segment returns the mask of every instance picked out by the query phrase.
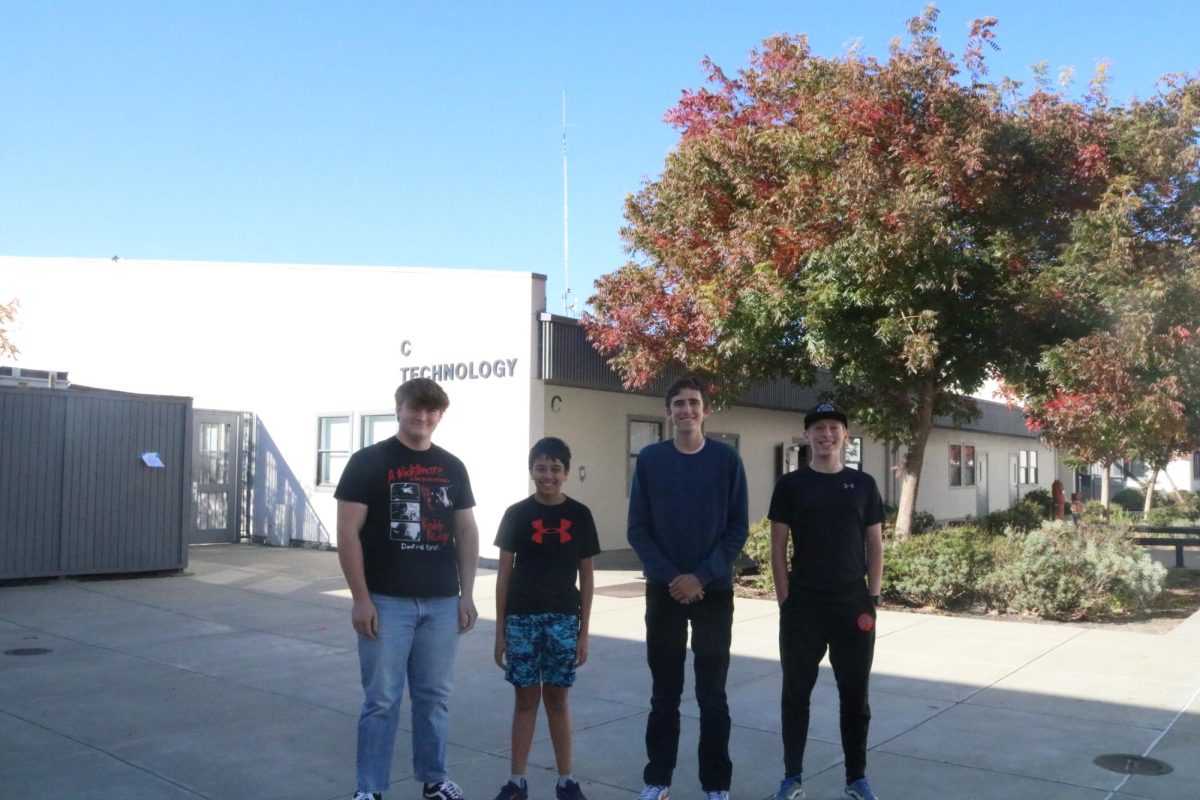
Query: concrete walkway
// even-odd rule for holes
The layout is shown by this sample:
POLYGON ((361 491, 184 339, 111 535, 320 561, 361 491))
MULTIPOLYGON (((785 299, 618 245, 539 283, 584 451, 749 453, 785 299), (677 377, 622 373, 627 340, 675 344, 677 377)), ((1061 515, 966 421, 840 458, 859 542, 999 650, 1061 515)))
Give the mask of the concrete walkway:
MULTIPOLYGON (((226 545, 193 548, 185 575, 105 580, 65 580, 0 588, 0 797, 116 798, 279 798, 324 800, 352 795, 355 723, 360 698, 355 641, 335 553, 226 545)), ((1053 800, 1200 798, 1200 624, 1195 618, 1163 636, 1087 627, 941 617, 881 611, 873 684, 869 776, 884 800, 935 798, 1053 800), (1095 766, 1093 758, 1110 753, 1149 755, 1175 768, 1166 776, 1125 776, 1095 766)), ((644 663, 642 600, 635 572, 599 572, 590 657, 572 693, 576 774, 590 800, 627 800, 639 789, 650 678, 644 663)), ((452 715, 452 774, 473 800, 490 800, 507 776, 511 691, 492 661, 494 576, 485 571, 476 584, 481 623, 460 641, 452 715)), ((774 790, 781 775, 775 604, 738 599, 729 687, 733 721, 734 800, 758 800, 774 790)), ((826 667, 816 691, 805 781, 811 799, 842 797, 835 688, 826 667)), ((695 701, 685 697, 683 737, 672 797, 703 800, 696 777, 695 701)), ((541 721, 529 769, 532 798, 553 798, 553 755, 541 721)), ((411 776, 409 737, 399 736, 391 798, 418 798, 411 776)))

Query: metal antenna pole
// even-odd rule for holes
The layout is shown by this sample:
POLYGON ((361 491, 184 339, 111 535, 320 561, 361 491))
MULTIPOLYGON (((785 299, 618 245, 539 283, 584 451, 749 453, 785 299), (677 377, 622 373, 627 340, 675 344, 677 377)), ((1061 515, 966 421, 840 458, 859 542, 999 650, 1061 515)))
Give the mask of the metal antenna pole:
POLYGON ((566 93, 563 89, 562 98, 562 147, 563 169, 563 252, 564 286, 563 296, 564 306, 564 315, 574 317, 575 303, 570 287, 569 272, 569 211, 568 178, 567 143, 567 124, 566 93))

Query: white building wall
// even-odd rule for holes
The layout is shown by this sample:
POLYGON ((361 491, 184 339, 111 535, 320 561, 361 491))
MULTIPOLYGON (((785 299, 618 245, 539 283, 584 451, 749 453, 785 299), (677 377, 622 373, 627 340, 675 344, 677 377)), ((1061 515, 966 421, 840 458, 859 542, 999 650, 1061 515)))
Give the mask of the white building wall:
POLYGON ((468 372, 441 381, 452 401, 434 440, 465 460, 472 477, 482 538, 488 545, 505 505, 526 492, 524 456, 533 436, 540 388, 536 372, 536 315, 545 308, 545 278, 531 273, 400 268, 0 257, 0 287, 22 303, 11 336, 22 352, 16 366, 67 371, 73 383, 127 391, 192 396, 196 407, 248 411, 258 414, 332 536, 336 536, 333 489, 316 488, 317 417, 323 413, 354 414, 355 449, 358 443, 358 414, 394 412, 393 390, 418 367, 443 364, 466 365, 468 372))
POLYGON ((1196 492, 1200 490, 1200 480, 1197 476, 1194 461, 1196 456, 1190 453, 1185 456, 1172 461, 1164 472, 1159 477, 1156 483, 1156 487, 1159 491, 1168 492, 1175 490, 1196 492))

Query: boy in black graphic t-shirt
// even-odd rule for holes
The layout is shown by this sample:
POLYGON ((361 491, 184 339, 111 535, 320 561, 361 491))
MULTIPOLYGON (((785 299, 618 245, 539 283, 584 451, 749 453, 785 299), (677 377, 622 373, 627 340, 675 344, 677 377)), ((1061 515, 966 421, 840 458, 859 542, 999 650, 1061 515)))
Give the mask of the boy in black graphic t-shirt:
POLYGON ((478 532, 472 509, 475 503, 467 470, 462 461, 431 441, 450 399, 432 379, 419 378, 405 382, 396 391, 398 430, 395 436, 357 451, 349 459, 335 493, 338 503, 338 557, 353 598, 351 621, 357 634, 364 702, 358 723, 355 800, 378 800, 389 785, 393 751, 403 694, 407 687, 411 703, 414 776, 423 783, 423 800, 462 800, 462 791, 446 774, 448 707, 458 635, 473 628, 477 615, 472 596, 478 553, 478 532))
POLYGON ((511 739, 511 777, 498 793, 497 800, 529 800, 524 774, 535 727, 538 706, 543 700, 559 773, 555 800, 586 800, 572 775, 571 734, 568 691, 575 679, 575 668, 586 662, 588 650, 587 636, 593 589, 592 557, 599 552, 598 536, 590 509, 561 492, 570 467, 570 450, 562 440, 550 436, 535 443, 529 455, 529 469, 537 490, 534 495, 507 508, 494 543, 501 551, 496 593, 497 619, 494 657, 516 690, 511 739))

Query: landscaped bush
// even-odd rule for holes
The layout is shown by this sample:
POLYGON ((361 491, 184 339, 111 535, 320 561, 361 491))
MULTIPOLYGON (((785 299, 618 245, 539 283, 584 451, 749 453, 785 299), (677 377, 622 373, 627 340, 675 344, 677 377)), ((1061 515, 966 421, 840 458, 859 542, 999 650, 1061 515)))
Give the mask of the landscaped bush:
POLYGON ((920 535, 937 529, 937 523, 936 519, 932 513, 927 511, 915 511, 912 516, 910 531, 911 535, 920 535))
POLYGON ((1024 502, 1034 504, 1039 510, 1041 515, 1041 519, 1046 520, 1053 518, 1053 497, 1050 491, 1039 488, 1026 493, 1022 500, 1024 502))
POLYGON ((1110 499, 1111 504, 1120 507, 1129 512, 1134 512, 1141 513, 1144 507, 1145 497, 1143 492, 1135 488, 1125 488, 1115 493, 1110 499))
POLYGON ((1146 553, 1130 543, 1121 528, 1102 525, 1050 523, 1029 533, 1005 554, 1002 563, 982 582, 981 589, 994 607, 1012 612, 1033 614, 1048 619, 1072 620, 1144 608, 1162 589, 1166 570, 1146 553))
POLYGON ((1167 526, 1182 525, 1189 521, 1186 516, 1186 510, 1175 504, 1164 504, 1166 505, 1152 507, 1149 513, 1145 515, 1144 524, 1151 526, 1167 526))
POLYGON ((755 573, 751 577, 755 587, 761 589, 774 589, 774 584, 770 556, 770 519, 764 518, 750 527, 748 537, 742 551, 743 555, 753 561, 756 568, 755 573))
POLYGON ((884 557, 884 594, 889 600, 918 605, 949 609, 967 606, 977 600, 980 580, 993 568, 994 546, 992 538, 971 527, 945 528, 928 535, 888 543, 884 557))
POLYGON ((1177 505, 1181 516, 1190 522, 1200 522, 1200 493, 1196 493, 1188 491, 1180 491, 1181 500, 1177 505))
MULTIPOLYGON (((937 529, 937 520, 931 512, 923 511, 915 511, 911 521, 910 534, 919 535, 937 529)), ((884 508, 885 514, 884 525, 885 535, 889 532, 894 531, 899 510, 894 506, 885 504, 884 508)))
POLYGON ((1023 533, 1038 528, 1046 519, 1042 507, 1036 499, 1032 501, 1027 498, 1022 500, 1009 509, 992 512, 979 519, 975 524, 981 532, 991 535, 999 535, 1012 532, 1023 533))
POLYGON ((1038 500, 1027 498, 1023 499, 1007 510, 1008 527, 1017 532, 1024 533, 1039 528, 1048 516, 1043 510, 1038 500))

